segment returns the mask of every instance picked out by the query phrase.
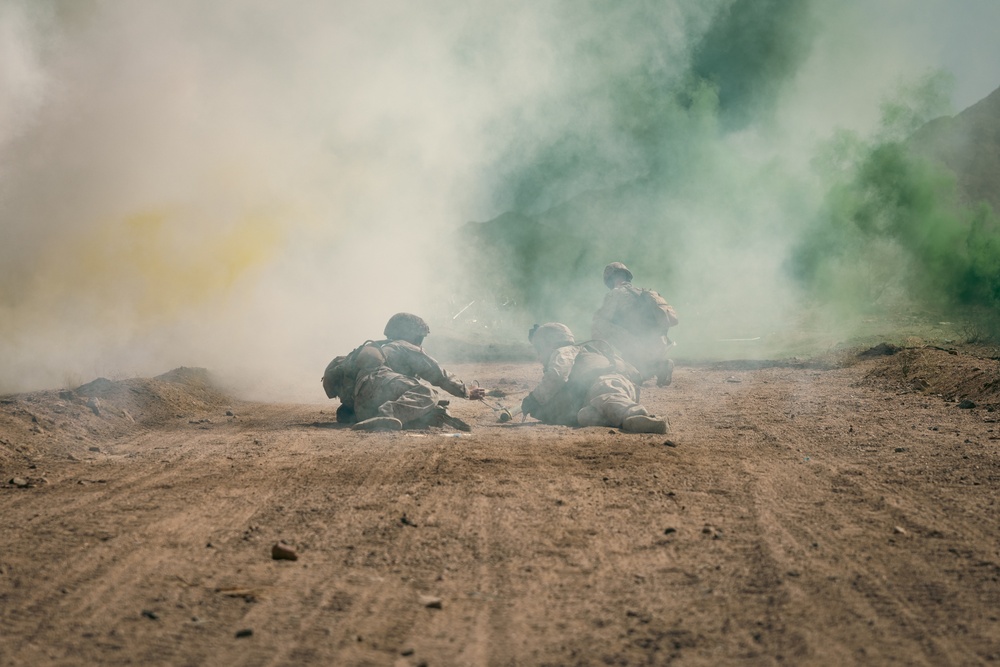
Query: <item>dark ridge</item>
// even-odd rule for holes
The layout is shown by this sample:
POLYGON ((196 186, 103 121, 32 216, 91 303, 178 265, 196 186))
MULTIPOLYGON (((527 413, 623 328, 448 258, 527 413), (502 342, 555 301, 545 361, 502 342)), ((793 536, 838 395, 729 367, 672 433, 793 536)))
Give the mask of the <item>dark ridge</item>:
POLYGON ((833 370, 843 365, 829 360, 815 359, 764 359, 760 360, 737 359, 721 361, 694 361, 677 363, 678 367, 691 367, 727 371, 752 371, 776 368, 820 370, 833 370))

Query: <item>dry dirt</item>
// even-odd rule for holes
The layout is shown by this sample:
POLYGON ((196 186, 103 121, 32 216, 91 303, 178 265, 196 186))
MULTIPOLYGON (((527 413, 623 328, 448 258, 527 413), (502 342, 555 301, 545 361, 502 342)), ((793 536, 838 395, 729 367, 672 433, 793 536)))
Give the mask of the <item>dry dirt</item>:
MULTIPOLYGON (((182 368, 160 378, 94 382, 71 392, 39 392, 0 398, 0 664, 491 665, 794 664, 970 665, 1000 660, 1000 532, 996 502, 1000 479, 1000 364, 977 350, 922 347, 860 357, 854 352, 810 362, 679 365, 670 388, 644 387, 643 402, 672 422, 668 436, 631 436, 605 428, 576 429, 498 421, 484 404, 456 400, 452 409, 475 426, 471 435, 441 431, 361 434, 334 423, 335 403, 265 404, 239 402, 212 388, 205 372, 182 368), (299 560, 274 560, 271 548, 283 540, 299 560)), ((462 377, 509 394, 498 400, 513 408, 541 373, 533 364, 466 364, 451 368, 462 377)))

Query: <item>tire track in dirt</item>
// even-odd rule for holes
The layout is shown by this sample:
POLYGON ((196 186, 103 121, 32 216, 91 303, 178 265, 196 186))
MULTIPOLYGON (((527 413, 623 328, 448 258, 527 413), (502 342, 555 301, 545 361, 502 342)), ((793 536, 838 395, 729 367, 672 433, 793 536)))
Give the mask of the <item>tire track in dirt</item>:
MULTIPOLYGON (((808 656, 827 662, 873 661, 890 662, 907 646, 920 645, 927 662, 981 660, 966 637, 942 630, 963 614, 961 599, 974 591, 942 575, 937 565, 928 563, 926 550, 910 551, 907 547, 918 537, 895 525, 914 523, 908 516, 925 514, 922 508, 934 494, 931 489, 902 487, 887 482, 863 460, 843 455, 851 439, 810 426, 804 430, 785 415, 804 407, 798 397, 787 390, 796 383, 785 380, 777 393, 766 384, 756 382, 751 402, 776 408, 769 419, 755 413, 753 423, 746 425, 758 450, 772 449, 775 456, 759 450, 748 457, 744 466, 751 484, 764 546, 784 578, 794 610, 787 610, 793 617, 813 612, 818 630, 802 629, 808 640, 808 656), (883 533, 884 539, 858 551, 856 539, 849 540, 850 547, 842 547, 840 537, 883 533), (786 443, 812 442, 812 456, 793 457, 786 443), (839 646, 864 646, 860 653, 844 653, 839 646), (813 530, 814 526, 832 527, 836 534, 813 530), (826 609, 836 610, 834 615, 824 618, 826 609), (924 582, 920 591, 912 582, 924 582), (839 641, 831 641, 831 636, 842 635, 839 641)), ((852 410, 860 432, 899 428, 887 414, 871 409, 885 399, 848 384, 839 373, 822 378, 844 386, 837 400, 816 410, 834 412, 852 410)), ((740 412, 745 396, 734 398, 734 411, 740 412)), ((977 527, 969 524, 958 531, 977 531, 977 527)))
MULTIPOLYGON (((257 509, 240 494, 227 494, 212 474, 209 461, 215 454, 211 446, 217 435, 202 431, 182 430, 154 439, 161 451, 151 452, 149 434, 142 434, 132 443, 116 443, 116 447, 139 456, 125 461, 97 462, 80 478, 105 477, 108 483, 77 488, 69 474, 62 482, 43 489, 48 497, 26 498, 21 516, 39 502, 49 510, 36 531, 34 550, 27 555, 44 563, 31 583, 31 597, 14 617, 2 619, 16 629, 17 641, 7 645, 13 656, 50 632, 56 623, 68 624, 78 634, 87 638, 101 635, 117 625, 139 616, 140 609, 157 606, 153 588, 174 586, 171 576, 183 580, 214 552, 205 548, 204 527, 213 524, 216 534, 236 534, 257 509), (118 524, 109 526, 103 516, 115 516, 118 524), (153 468, 141 462, 159 459, 153 468), (211 502, 198 502, 206 496, 211 502)), ((268 503, 269 491, 263 486, 255 496, 258 503, 268 503)), ((118 644, 142 637, 141 631, 134 637, 119 637, 112 642, 118 644)))
MULTIPOLYGON (((989 611, 999 608, 996 528, 990 519, 996 443, 987 439, 986 423, 933 397, 890 395, 858 382, 864 368, 830 371, 780 367, 757 369, 678 368, 671 388, 646 387, 643 403, 672 420, 668 436, 627 436, 605 428, 576 429, 519 423, 500 425, 484 406, 458 400, 453 410, 476 427, 466 436, 440 432, 363 434, 335 427, 327 405, 237 405, 238 417, 216 424, 164 422, 161 429, 103 443, 96 462, 42 461, 53 484, 31 489, 0 488, 1 524, 14 543, 33 543, 34 553, 0 553, 0 626, 5 636, 29 636, 19 643, 0 642, 0 664, 91 662, 105 664, 565 664, 870 664, 956 664, 985 662, 1000 646, 1000 627, 989 611), (273 561, 269 547, 281 538, 298 550, 299 561, 273 561), (442 608, 425 607, 420 595, 439 596, 442 608), (76 486, 76 479, 99 477, 108 482, 76 486), (897 408, 911 421, 897 423, 897 408)), ((483 386, 521 387, 537 377, 537 366, 478 372, 483 386)))

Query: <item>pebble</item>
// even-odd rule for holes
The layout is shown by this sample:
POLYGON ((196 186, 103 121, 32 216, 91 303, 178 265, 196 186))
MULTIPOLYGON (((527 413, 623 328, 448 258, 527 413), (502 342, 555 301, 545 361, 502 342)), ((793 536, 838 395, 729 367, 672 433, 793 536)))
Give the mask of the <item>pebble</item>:
POLYGON ((235 634, 235 638, 243 638, 252 636, 254 633, 253 629, 249 628, 238 630, 235 634))
POLYGON ((957 405, 961 409, 971 409, 976 407, 976 403, 968 399, 964 399, 957 405))
POLYGON ((272 545, 271 555, 273 560, 287 560, 294 561, 298 560, 298 555, 296 551, 285 543, 279 542, 272 545))
POLYGON ((442 609, 443 605, 443 600, 439 597, 432 596, 426 595, 420 595, 420 602, 424 607, 429 608, 438 609, 442 609))

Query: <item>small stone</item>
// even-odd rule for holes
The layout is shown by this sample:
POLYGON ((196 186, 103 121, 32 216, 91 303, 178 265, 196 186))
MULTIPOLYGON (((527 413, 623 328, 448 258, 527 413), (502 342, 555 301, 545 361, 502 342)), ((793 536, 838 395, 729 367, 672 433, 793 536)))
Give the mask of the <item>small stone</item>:
POLYGON ((232 417, 235 416, 234 412, 231 410, 227 410, 225 414, 228 416, 232 417))
POLYGON ((88 400, 87 405, 96 416, 100 416, 101 412, 101 404, 100 400, 96 397, 92 397, 88 400))
POLYGON ((253 629, 249 628, 238 630, 235 634, 235 638, 244 638, 252 636, 254 633, 253 629))
POLYGON ((272 546, 271 555, 273 560, 285 560, 294 561, 298 560, 298 555, 295 550, 288 545, 282 542, 278 542, 272 546))
POLYGON ((905 535, 907 534, 907 532, 904 528, 899 526, 895 526, 893 529, 894 534, 905 535))
POLYGON ((676 528, 670 527, 669 527, 664 530, 664 534, 667 535, 673 534, 677 532, 676 528))
POLYGON ((99 453, 101 452, 100 447, 96 446, 90 446, 87 451, 99 453))
POLYGON ((8 482, 12 485, 22 488, 29 486, 29 481, 23 478, 15 477, 8 482))
POLYGON ((964 399, 957 405, 961 409, 971 409, 976 407, 976 403, 968 399, 964 399))
POLYGON ((158 614, 151 610, 142 610, 141 615, 151 620, 158 620, 159 618, 158 614))
POLYGON ((438 609, 442 609, 443 605, 443 601, 440 597, 425 595, 420 595, 420 602, 424 607, 429 608, 438 609))
POLYGON ((130 413, 126 410, 122 410, 122 417, 124 418, 131 423, 135 423, 135 420, 130 413))
POLYGON ((896 447, 894 450, 894 452, 899 453, 905 452, 907 451, 905 447, 896 447))
POLYGON ((409 647, 402 650, 401 649, 400 655, 403 656, 410 656, 414 654, 415 650, 409 647))
POLYGON ((663 442, 664 446, 673 448, 677 447, 677 443, 671 440, 667 440, 663 442))

